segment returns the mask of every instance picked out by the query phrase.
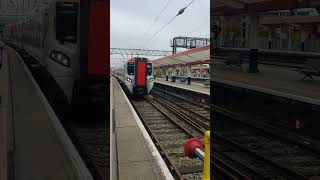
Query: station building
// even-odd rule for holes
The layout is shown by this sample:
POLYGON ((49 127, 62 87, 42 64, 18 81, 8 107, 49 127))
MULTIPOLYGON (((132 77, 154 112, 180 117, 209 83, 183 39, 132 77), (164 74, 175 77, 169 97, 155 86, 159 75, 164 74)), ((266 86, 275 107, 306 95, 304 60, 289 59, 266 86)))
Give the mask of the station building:
POLYGON ((320 48, 320 20, 319 11, 315 8, 302 8, 304 9, 285 10, 261 12, 254 15, 244 14, 226 14, 214 16, 214 23, 219 29, 219 35, 216 41, 216 45, 222 47, 245 48, 250 48, 250 37, 253 33, 250 32, 251 26, 257 25, 256 29, 255 47, 260 49, 281 50, 300 51, 315 52, 319 52, 320 48))

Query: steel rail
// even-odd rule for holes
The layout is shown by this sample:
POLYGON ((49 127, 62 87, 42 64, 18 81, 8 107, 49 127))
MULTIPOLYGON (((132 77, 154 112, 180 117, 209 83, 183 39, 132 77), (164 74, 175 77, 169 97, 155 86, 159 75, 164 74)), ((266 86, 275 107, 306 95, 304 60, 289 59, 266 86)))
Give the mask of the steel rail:
MULTIPOLYGON (((168 154, 164 151, 164 147, 160 144, 162 143, 157 140, 156 136, 145 122, 143 121, 144 124, 147 130, 151 135, 152 139, 157 143, 155 143, 157 147, 161 150, 161 154, 164 158, 165 161, 169 167, 175 178, 182 180, 184 179, 178 168, 175 166, 173 164, 172 160, 170 159, 168 154)), ((148 102, 159 111, 163 115, 174 124, 178 127, 184 131, 184 133, 193 138, 194 134, 190 133, 187 129, 178 124, 178 123, 165 113, 149 99, 144 99, 148 102)), ((137 114, 141 117, 141 113, 138 111, 137 110, 137 114)), ((135 109, 137 108, 134 104, 135 109)))
MULTIPOLYGON (((223 114, 223 115, 232 119, 236 121, 244 124, 251 127, 259 130, 260 131, 270 135, 275 135, 279 138, 284 139, 282 140, 288 141, 297 145, 305 148, 316 154, 319 154, 319 158, 320 156, 320 149, 315 147, 310 146, 304 142, 297 141, 292 139, 287 136, 283 136, 288 132, 284 132, 284 130, 281 130, 271 125, 266 124, 262 122, 257 122, 253 120, 245 115, 233 112, 224 108, 215 105, 211 105, 211 110, 216 113, 223 114)), ((187 101, 190 103, 194 104, 195 106, 202 107, 202 105, 197 104, 193 101, 191 101, 178 95, 168 92, 164 92, 160 89, 156 89, 156 91, 160 91, 166 94, 182 100, 187 101)), ((178 105, 178 104, 173 101, 166 98, 168 100, 178 105)), ((188 110, 188 109, 182 106, 180 107, 188 110)), ((196 113, 192 111, 191 111, 190 113, 196 113)))
POLYGON ((257 122, 253 120, 245 115, 233 112, 227 109, 214 105, 212 105, 212 111, 215 113, 220 114, 246 126, 259 130, 259 131, 269 135, 272 136, 276 137, 282 140, 286 141, 304 148, 314 153, 319 157, 320 157, 320 149, 316 147, 311 146, 302 141, 298 141, 290 137, 291 136, 296 136, 296 138, 302 138, 292 133, 288 135, 287 135, 289 132, 285 130, 280 129, 274 126, 261 122, 257 122))
MULTIPOLYGON (((290 177, 294 177, 295 178, 297 177, 303 179, 304 177, 296 173, 293 173, 293 171, 282 166, 272 161, 266 157, 265 157, 253 152, 250 150, 233 141, 232 141, 227 138, 223 136, 218 133, 215 133, 213 130, 212 135, 213 139, 214 139, 217 141, 221 141, 225 143, 227 143, 231 146, 236 148, 232 148, 235 149, 237 149, 242 151, 255 157, 255 158, 263 161, 268 163, 270 165, 278 168, 285 172, 285 173, 290 175, 290 177)), ((204 130, 200 124, 201 127, 197 127, 199 126, 196 124, 200 122, 193 122, 192 119, 185 116, 178 111, 174 109, 174 107, 167 103, 163 102, 162 102, 164 106, 171 110, 181 117, 183 118, 191 124, 189 125, 191 125, 197 129, 202 132, 205 132, 206 130, 205 128, 204 130)), ((161 102, 161 100, 155 99, 159 102, 161 102)))
POLYGON ((208 110, 210 110, 210 106, 209 106, 205 104, 193 101, 184 97, 180 95, 175 94, 171 92, 165 91, 163 89, 155 88, 154 87, 153 91, 155 90, 160 92, 163 93, 164 93, 179 99, 194 105, 205 109, 208 110))
POLYGON ((202 122, 198 120, 194 119, 193 119, 182 113, 173 106, 172 105, 172 104, 166 102, 159 98, 154 98, 154 100, 158 102, 164 106, 176 115, 182 118, 192 126, 196 129, 203 134, 208 130, 210 129, 210 127, 202 122))
MULTIPOLYGON (((219 133, 213 131, 212 136, 217 140, 221 140, 225 143, 235 147, 235 148, 253 156, 260 160, 261 160, 272 166, 276 167, 282 171, 286 174, 291 178, 296 179, 308 179, 308 177, 289 168, 284 165, 284 164, 276 162, 269 157, 260 153, 255 152, 248 148, 243 147, 243 145, 239 144, 239 143, 229 139, 228 137, 224 136, 219 133)), ((236 119, 237 116, 233 116, 233 112, 232 114, 218 112, 218 111, 214 109, 215 115, 219 114, 244 125, 250 129, 255 129, 255 131, 259 130, 260 134, 261 135, 255 134, 254 133, 254 137, 264 137, 268 138, 272 137, 272 139, 277 139, 275 138, 281 139, 277 141, 280 141, 286 144, 295 144, 305 148, 304 150, 310 151, 309 147, 286 138, 278 134, 276 134, 265 129, 252 124, 243 120, 236 119)), ((310 152, 314 153, 313 151, 310 152)))
MULTIPOLYGON (((170 160, 168 155, 164 152, 164 148, 160 145, 160 142, 156 139, 154 133, 153 135, 152 131, 147 124, 141 117, 141 114, 138 110, 137 113, 139 116, 143 121, 142 122, 144 125, 149 134, 150 134, 152 139, 155 143, 155 144, 161 153, 171 172, 172 172, 177 175, 175 177, 179 179, 182 177, 178 175, 181 173, 176 173, 177 169, 173 166, 171 160, 170 160)), ((216 163, 216 168, 217 170, 225 172, 225 176, 229 177, 226 179, 230 179, 237 180, 240 178, 236 178, 235 176, 231 176, 233 175, 225 169, 223 168, 229 167, 231 169, 236 169, 231 167, 233 166, 221 160, 220 161, 216 163)), ((157 109, 164 115, 173 123, 185 132, 191 137, 196 137, 196 135, 188 129, 182 126, 173 119, 172 118, 169 114, 169 116, 160 109, 157 105, 153 103, 154 104, 150 104, 157 109)), ((251 179, 246 177, 248 176, 242 175, 240 176, 241 173, 237 172, 238 176, 242 177, 244 177, 239 179, 245 179, 249 180, 251 179)), ((134 103, 132 103, 134 108, 137 109, 137 108, 134 103)), ((117 77, 116 78, 119 82, 119 78, 117 77)))
MULTIPOLYGON (((171 100, 168 98, 162 96, 162 98, 166 99, 166 100, 184 110, 185 111, 187 111, 194 116, 196 116, 200 118, 201 120, 202 118, 202 122, 200 122, 201 125, 208 130, 210 129, 210 126, 205 124, 205 122, 208 123, 210 123, 210 119, 207 118, 200 114, 193 111, 191 111, 186 107, 182 106, 178 103, 172 100, 171 100)), ((161 95, 157 93, 154 91, 153 90, 153 95, 156 95, 156 97, 160 97, 161 95)), ((197 105, 194 106, 197 107, 202 108, 201 106, 197 105)), ((209 109, 208 112, 209 113, 210 113, 209 109)))
MULTIPOLYGON (((271 160, 267 157, 260 154, 256 153, 249 149, 245 148, 239 144, 225 137, 218 133, 214 132, 212 132, 214 137, 216 137, 212 139, 214 139, 225 142, 226 143, 233 147, 235 148, 233 149, 238 149, 245 153, 249 154, 257 159, 258 159, 265 162, 271 166, 276 167, 281 170, 283 174, 285 174, 289 177, 294 178, 305 179, 307 178, 299 173, 297 173, 291 169, 288 168, 278 163, 271 160)), ((172 111, 178 114, 179 114, 175 108, 174 106, 170 106, 170 104, 162 102, 164 106, 168 107, 172 111)), ((196 128, 201 131, 203 131, 203 129, 199 128, 196 126, 191 122, 190 124, 194 126, 196 128)), ((174 102, 171 100, 172 105, 173 104, 177 106, 179 106, 179 104, 174 102)), ((268 134, 274 136, 279 136, 269 132, 268 134)), ((183 115, 180 114, 180 117, 188 119, 183 115)), ((159 102, 161 102, 161 100, 156 100, 159 102)), ((187 108, 181 107, 179 107, 185 109, 187 108)), ((167 98, 164 99, 166 99, 169 101, 167 98)), ((190 118, 189 120, 186 121, 190 121, 190 118)))
MULTIPOLYGON (((216 161, 213 163, 211 163, 213 167, 227 179, 244 179, 248 180, 253 179, 244 174, 239 171, 232 165, 224 161, 218 156, 220 156, 220 152, 218 155, 213 155, 212 153, 211 158, 216 161)), ((206 131, 209 127, 208 125, 204 125, 201 123, 203 125, 197 125, 197 123, 193 122, 190 118, 175 110, 173 106, 172 106, 168 103, 166 103, 162 100, 153 98, 160 103, 174 113, 174 114, 190 124, 193 127, 202 133, 206 131)), ((255 177, 260 176, 257 174, 255 174, 255 177)), ((251 171, 249 170, 247 169, 247 171, 251 171)), ((253 174, 252 170, 251 173, 252 174, 253 174)))

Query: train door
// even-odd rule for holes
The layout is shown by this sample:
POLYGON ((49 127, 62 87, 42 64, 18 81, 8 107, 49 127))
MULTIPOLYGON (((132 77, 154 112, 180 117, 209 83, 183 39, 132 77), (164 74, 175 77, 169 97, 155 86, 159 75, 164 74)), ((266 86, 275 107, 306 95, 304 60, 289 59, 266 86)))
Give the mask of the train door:
POLYGON ((89 28, 88 47, 88 74, 94 76, 100 76, 105 77, 110 74, 109 71, 109 48, 110 50, 109 41, 109 36, 110 32, 109 23, 109 2, 106 0, 90 0, 89 28))
POLYGON ((109 96, 107 85, 109 84, 109 74, 110 76, 109 67, 110 60, 109 53, 110 49, 109 36, 110 32, 109 27, 110 7, 109 0, 80 0, 80 7, 78 23, 78 35, 79 41, 78 45, 79 65, 79 70, 74 90, 75 104, 83 105, 89 103, 94 99, 98 99, 103 101, 103 104, 107 104, 109 96))
POLYGON ((80 41, 78 45, 80 70, 79 79, 86 81, 89 79, 97 78, 101 78, 105 79, 109 74, 109 67, 110 59, 109 55, 110 47, 110 37, 109 19, 110 13, 109 0, 80 0, 80 14, 78 22, 79 22, 79 32, 78 32, 80 41))
POLYGON ((136 58, 135 69, 135 79, 136 87, 141 88, 142 88, 146 87, 147 81, 147 59, 145 58, 136 58))

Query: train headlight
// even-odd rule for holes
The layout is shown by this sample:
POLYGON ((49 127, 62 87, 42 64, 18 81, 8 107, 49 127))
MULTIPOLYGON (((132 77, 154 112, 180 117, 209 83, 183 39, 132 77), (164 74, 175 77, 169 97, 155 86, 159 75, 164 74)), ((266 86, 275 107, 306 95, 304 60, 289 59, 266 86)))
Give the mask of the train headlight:
POLYGON ((153 82, 154 78, 150 78, 148 81, 148 83, 149 83, 153 82))
POLYGON ((67 67, 70 67, 70 58, 62 52, 60 51, 51 51, 50 56, 51 59, 60 64, 67 67))
POLYGON ((132 83, 132 79, 131 78, 127 78, 126 80, 131 83, 132 83))
POLYGON ((57 54, 57 59, 60 63, 61 62, 63 58, 62 54, 57 54))
POLYGON ((70 59, 68 58, 64 58, 62 61, 63 64, 69 67, 70 67, 70 59))

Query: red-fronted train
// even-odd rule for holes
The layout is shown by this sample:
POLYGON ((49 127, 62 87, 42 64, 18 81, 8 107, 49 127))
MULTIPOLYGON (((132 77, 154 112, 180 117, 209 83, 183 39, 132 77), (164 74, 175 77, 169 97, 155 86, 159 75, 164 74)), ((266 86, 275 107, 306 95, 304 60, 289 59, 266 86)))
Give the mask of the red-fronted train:
POLYGON ((123 73, 123 81, 125 85, 129 91, 131 95, 136 96, 146 95, 150 94, 151 91, 153 87, 154 83, 153 67, 152 63, 149 59, 141 57, 134 57, 130 59, 124 64, 123 73))
MULTIPOLYGON (((110 41, 109 19, 110 15, 109 0, 55 0, 50 2, 47 6, 37 9, 20 21, 6 26, 4 30, 4 36, 5 40, 28 51, 34 58, 40 62, 52 76, 64 97, 66 103, 73 106, 78 106, 84 104, 93 99, 97 99, 98 94, 103 91, 105 97, 109 88, 104 87, 109 85, 109 69, 110 59, 109 55, 110 49, 109 41, 110 41)), ((103 101, 107 101, 106 96, 103 101)))

